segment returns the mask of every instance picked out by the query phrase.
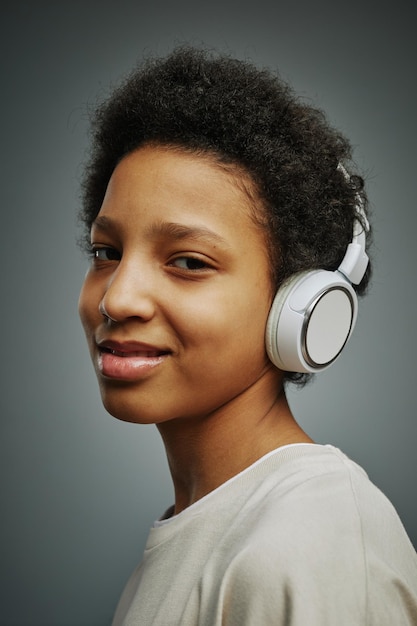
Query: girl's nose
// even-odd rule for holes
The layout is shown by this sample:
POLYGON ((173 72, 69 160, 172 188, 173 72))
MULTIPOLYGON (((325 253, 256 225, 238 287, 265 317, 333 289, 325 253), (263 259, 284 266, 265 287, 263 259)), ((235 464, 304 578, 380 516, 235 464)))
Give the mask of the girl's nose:
POLYGON ((106 319, 112 322, 121 322, 129 318, 137 318, 143 321, 151 320, 155 313, 154 282, 150 273, 139 269, 137 266, 121 262, 109 280, 102 299, 99 304, 99 311, 106 319))

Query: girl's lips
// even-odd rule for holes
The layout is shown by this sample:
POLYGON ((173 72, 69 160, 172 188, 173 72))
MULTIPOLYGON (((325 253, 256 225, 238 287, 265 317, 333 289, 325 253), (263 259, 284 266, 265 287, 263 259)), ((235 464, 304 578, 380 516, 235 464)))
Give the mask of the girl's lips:
POLYGON ((127 381, 130 380, 137 380, 145 376, 156 367, 162 363, 169 355, 169 351, 163 350, 147 344, 138 343, 134 342, 122 343, 111 341, 107 341, 99 344, 98 368, 100 372, 104 377, 127 381))

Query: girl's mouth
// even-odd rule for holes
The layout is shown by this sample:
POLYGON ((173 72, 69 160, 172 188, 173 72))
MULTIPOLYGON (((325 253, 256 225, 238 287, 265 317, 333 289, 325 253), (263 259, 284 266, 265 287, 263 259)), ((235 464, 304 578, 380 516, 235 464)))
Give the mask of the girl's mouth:
POLYGON ((121 343, 112 341, 105 341, 98 344, 99 353, 97 361, 98 369, 101 375, 106 378, 129 381, 139 380, 149 375, 152 371, 163 363, 170 356, 170 351, 158 348, 147 344, 143 344, 135 342, 125 342, 121 343))

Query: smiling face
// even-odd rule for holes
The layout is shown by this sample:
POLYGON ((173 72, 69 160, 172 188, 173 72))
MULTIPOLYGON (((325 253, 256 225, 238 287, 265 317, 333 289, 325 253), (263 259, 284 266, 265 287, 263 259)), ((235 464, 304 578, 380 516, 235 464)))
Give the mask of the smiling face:
POLYGON ((256 225, 248 196, 232 174, 222 169, 210 159, 167 148, 146 146, 126 156, 114 170, 100 211, 93 225, 91 235, 93 260, 81 291, 79 309, 99 383, 103 402, 109 412, 120 419, 143 423, 161 423, 172 419, 207 416, 245 394, 265 375, 278 375, 266 356, 264 339, 265 325, 273 295, 272 291, 270 266, 264 232, 256 225))

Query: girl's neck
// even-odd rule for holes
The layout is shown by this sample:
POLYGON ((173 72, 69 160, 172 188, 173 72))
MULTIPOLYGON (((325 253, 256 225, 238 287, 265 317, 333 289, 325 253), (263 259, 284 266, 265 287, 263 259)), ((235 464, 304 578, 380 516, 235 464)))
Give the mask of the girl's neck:
POLYGON ((304 432, 294 419, 281 385, 273 371, 264 376, 242 394, 208 416, 191 418, 186 420, 176 419, 158 425, 166 450, 175 492, 175 515, 243 470, 270 451, 287 444, 294 443, 312 442, 311 438, 304 432))

